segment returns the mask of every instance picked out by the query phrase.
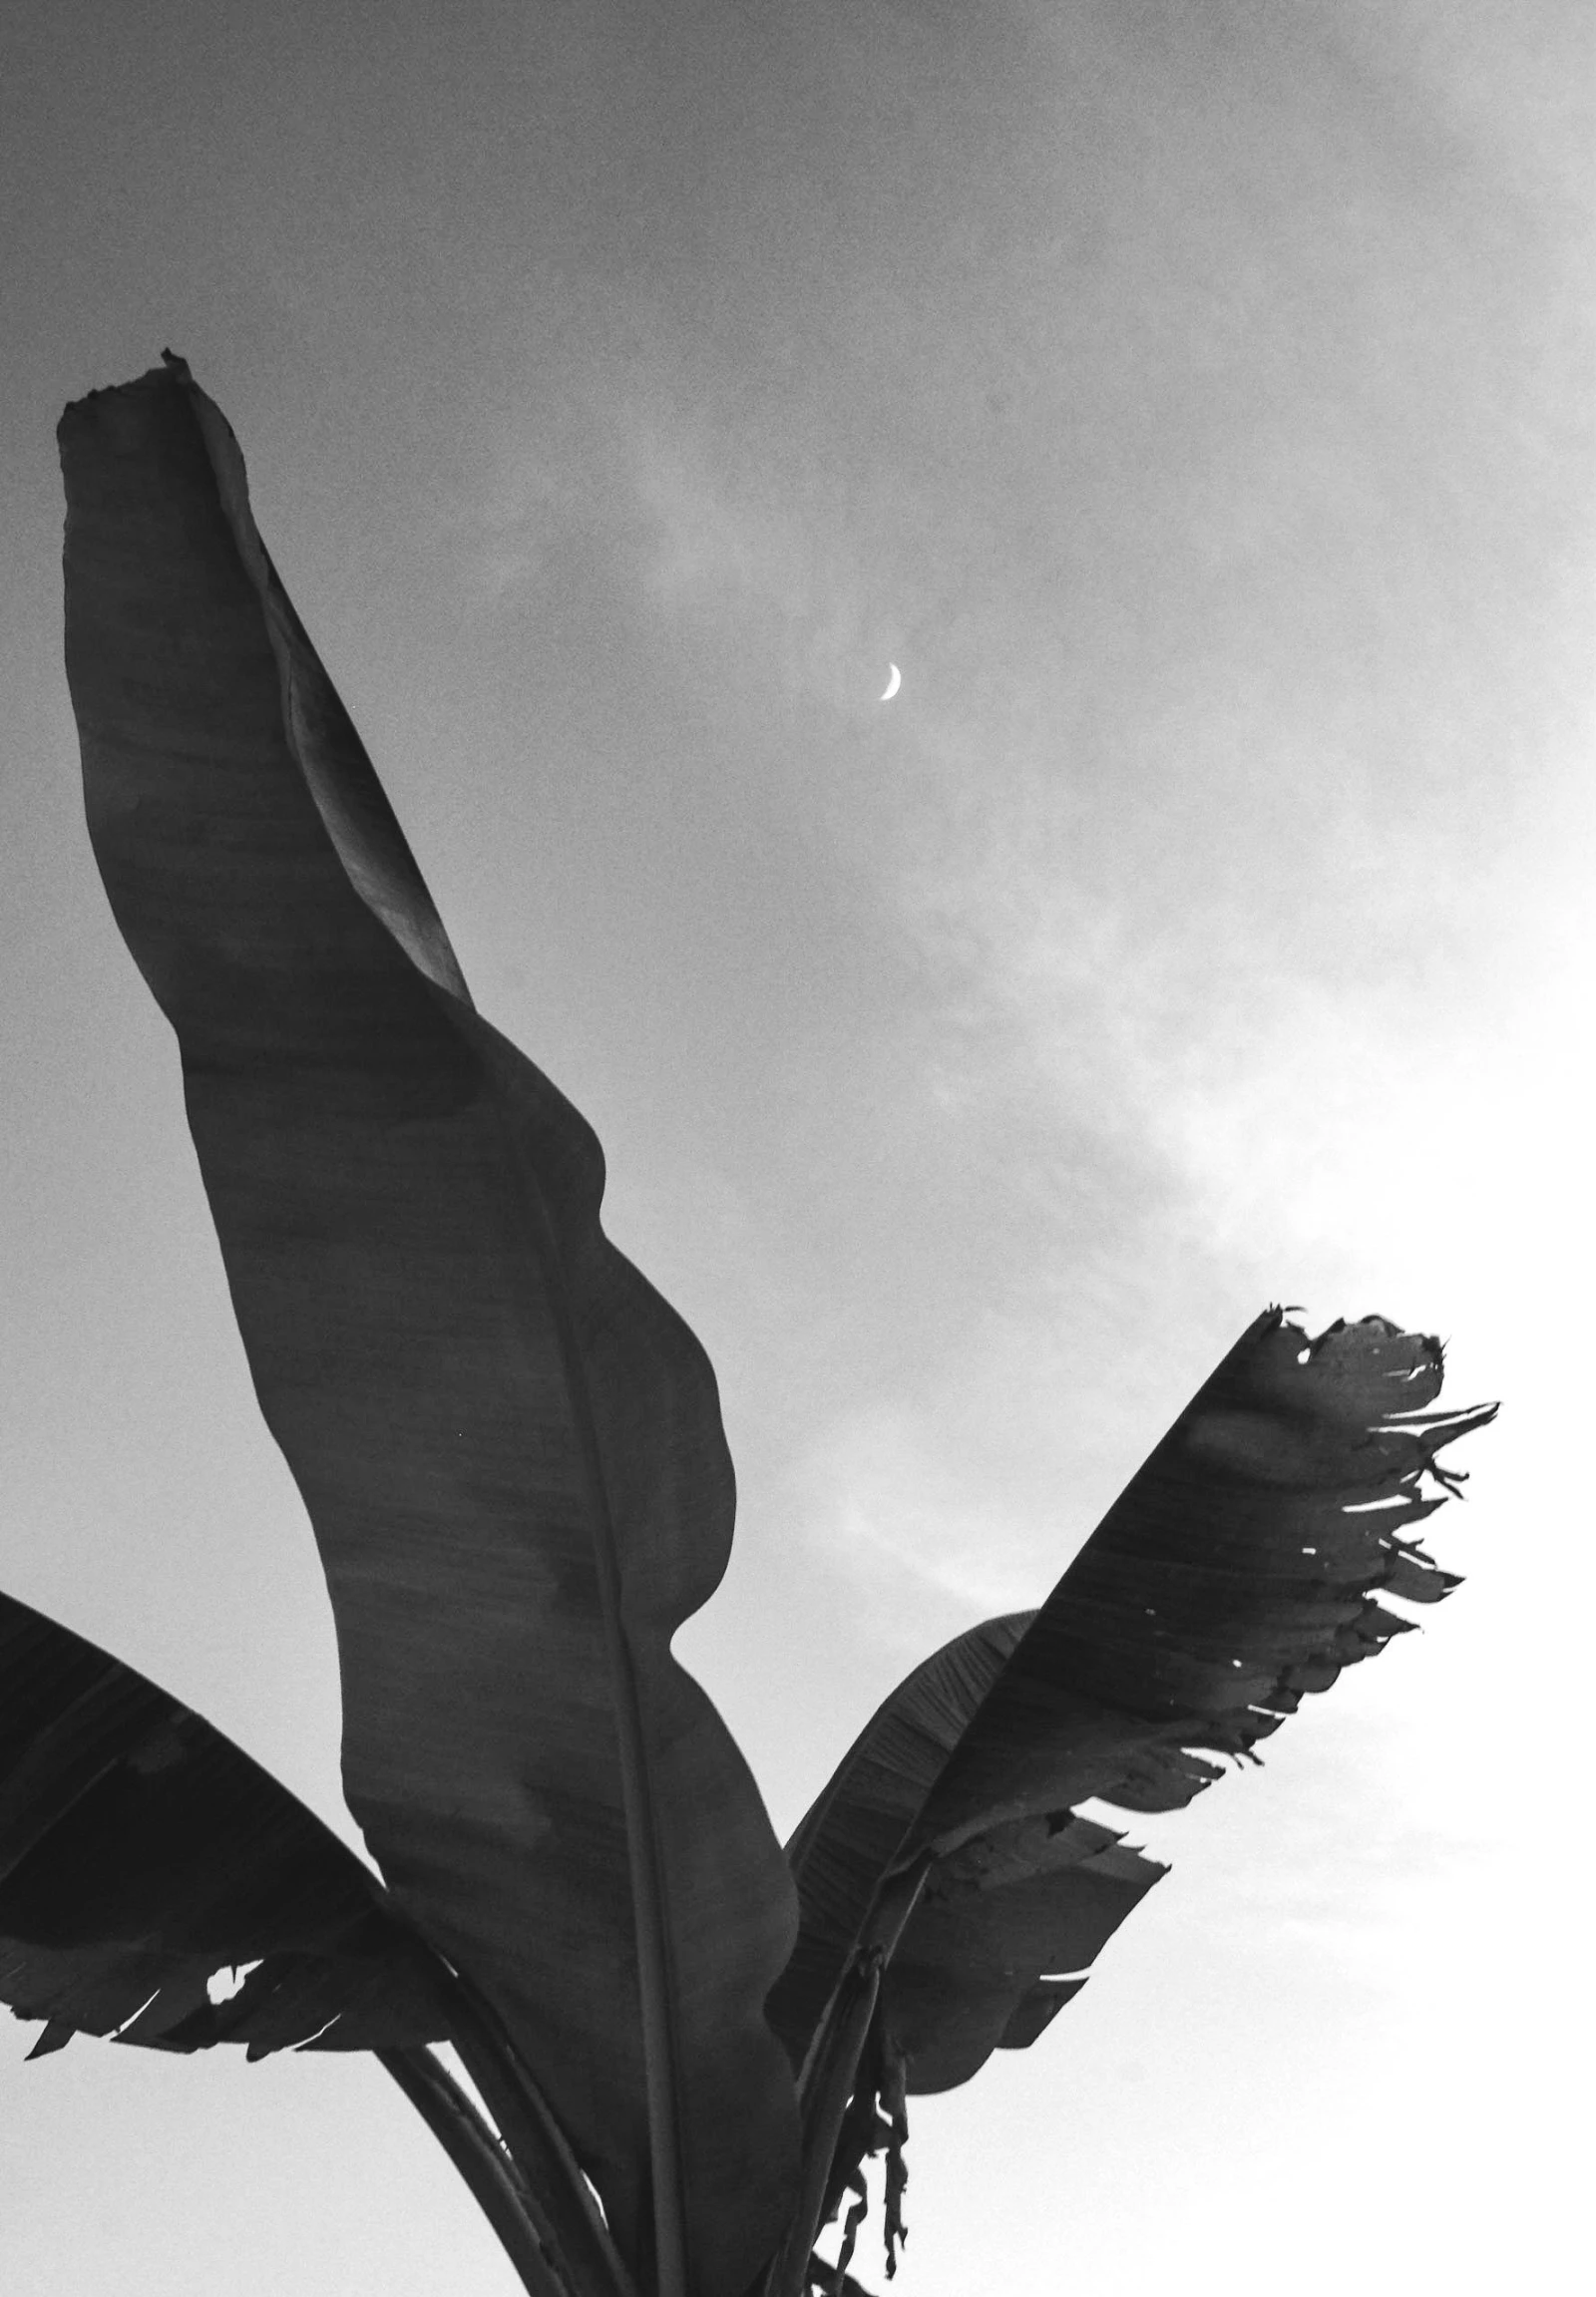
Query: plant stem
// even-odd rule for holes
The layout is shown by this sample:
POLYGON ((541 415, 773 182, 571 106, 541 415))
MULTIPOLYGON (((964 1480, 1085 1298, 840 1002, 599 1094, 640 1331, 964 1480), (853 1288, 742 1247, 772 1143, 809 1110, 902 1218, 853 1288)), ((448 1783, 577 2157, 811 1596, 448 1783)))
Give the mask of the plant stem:
POLYGON ((557 2265, 541 2243, 527 2207, 525 2192, 506 2151, 430 2050, 421 2048, 377 2050, 376 2056, 439 2140, 499 2238, 529 2297, 588 2297, 557 2265))
POLYGON ((455 1971, 445 1994, 451 2042, 497 2123, 504 2145, 524 2180, 532 2219, 544 2247, 562 2259, 574 2288, 584 2297, 638 2297, 634 2285, 559 2123, 495 2012, 470 1981, 455 1971))
POLYGON ((763 2297, 805 2297, 809 2262, 820 2223, 838 2140, 861 2055, 879 1999, 883 1965, 879 1951, 862 1952, 850 1967, 836 1998, 836 2017, 830 2022, 822 2050, 814 2061, 815 2093, 804 2115, 802 2168, 798 2201, 785 2243, 771 2270, 763 2297))
POLYGON ((920 1897, 934 1860, 928 1851, 902 1872, 890 1875, 879 1890, 853 1959, 827 2008, 805 2062, 799 2090, 803 2120, 800 2192, 786 2241, 767 2275, 762 2297, 805 2297, 810 2257, 818 2234, 843 2121, 878 2003, 886 1968, 920 1897))

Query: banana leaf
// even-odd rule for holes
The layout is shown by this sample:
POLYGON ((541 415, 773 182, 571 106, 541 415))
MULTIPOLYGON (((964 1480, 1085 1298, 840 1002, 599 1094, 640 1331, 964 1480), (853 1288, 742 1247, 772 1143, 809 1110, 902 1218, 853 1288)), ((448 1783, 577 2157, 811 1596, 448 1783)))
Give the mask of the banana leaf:
POLYGON ((887 1970, 882 1991, 882 2018, 894 2049, 904 2062, 908 2094, 948 2091, 971 2079, 997 2048, 1025 2049, 1086 1982, 1084 1974, 1108 1939, 1167 1868, 1124 1844, 1119 1834, 1077 1814, 1061 1813, 1001 1825, 937 1860, 887 1970))
POLYGON ((19 2018, 49 2021, 30 2056, 44 2055, 80 2032, 179 2053, 241 2042, 252 2059, 280 2049, 411 2050, 446 2037, 448 1972, 388 1907, 382 1885, 308 1809, 221 1733, 132 1669, 21 1603, 0 1595, 0 1997, 19 2018))
POLYGON ((1139 1812, 1179 1808, 1223 1772, 1211 1756, 1246 1757, 1301 1702, 1410 1624, 1374 1600, 1381 1591, 1422 1604, 1459 1584, 1404 1535, 1462 1480, 1435 1464, 1438 1449, 1493 1417, 1495 1406, 1428 1412, 1443 1376, 1441 1345, 1377 1317, 1333 1325, 1314 1341, 1273 1308, 1250 1327, 1133 1478, 1039 1611, 987 1622, 925 1661, 873 1717, 788 1845, 800 1895, 800 1936, 770 2009, 795 2066, 816 2066, 825 2029, 844 2015, 866 1951, 884 1959, 879 2014, 906 2063, 910 2092, 949 2088, 973 2075, 995 2047, 1026 2047, 1075 1991, 1098 1949, 1162 1870, 1074 1812, 1088 1796, 1139 1812), (883 1928, 883 1906, 913 1884, 905 1918, 883 1928))
POLYGON ((740 2297, 782 2231, 795 2175, 797 2120, 792 2076, 762 2009, 795 1935, 793 1885, 748 1769, 708 1699, 669 1655, 670 1636, 716 1587, 729 1555, 734 1496, 713 1374, 693 1335, 601 1232, 602 1155, 588 1125, 538 1069, 477 1014, 437 914, 361 744, 252 524, 239 449, 219 412, 170 353, 163 369, 69 407, 60 430, 67 495, 67 659, 93 844, 120 929, 179 1039, 190 1123, 256 1393, 310 1512, 334 1608, 342 1672, 344 1791, 399 1908, 486 2000, 548 2099, 639 2278, 696 2297, 740 2297))

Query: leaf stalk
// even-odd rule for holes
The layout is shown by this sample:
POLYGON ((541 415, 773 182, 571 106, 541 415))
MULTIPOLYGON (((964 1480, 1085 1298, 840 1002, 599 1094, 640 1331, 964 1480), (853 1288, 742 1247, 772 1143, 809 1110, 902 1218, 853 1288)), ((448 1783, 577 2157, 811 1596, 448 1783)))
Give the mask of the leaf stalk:
POLYGON ((929 1850, 900 1872, 887 1875, 854 1955, 819 2026, 800 2078, 800 2103, 803 2120, 802 2161, 799 2197, 785 2241, 766 2278, 761 2297, 806 2297, 810 2258, 821 2226, 846 2112, 878 2007, 885 1970, 922 1893, 935 1860, 929 1850))
POLYGON ((533 2224, 544 2249, 562 2260, 576 2297, 637 2297, 637 2290, 558 2120, 493 2009, 465 1975, 452 1971, 446 1997, 451 2042, 498 2125, 505 2147, 523 2177, 533 2224))
POLYGON ((506 2151, 430 2049, 380 2049, 374 2054, 437 2138, 490 2223, 530 2297, 586 2297, 543 2247, 527 2205, 527 2195, 506 2151))

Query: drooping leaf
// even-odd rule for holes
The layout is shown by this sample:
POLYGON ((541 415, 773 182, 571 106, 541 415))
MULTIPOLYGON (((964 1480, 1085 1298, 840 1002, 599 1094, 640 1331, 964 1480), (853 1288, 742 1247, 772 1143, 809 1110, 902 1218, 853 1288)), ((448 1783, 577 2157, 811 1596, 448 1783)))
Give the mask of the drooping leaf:
POLYGON ((360 743, 253 527, 236 441, 179 360, 166 368, 70 407, 64 419, 68 661, 94 846, 122 933, 179 1037, 190 1119, 256 1393, 308 1506, 332 1594, 343 1675, 345 1792, 397 1901, 428 1938, 481 1988, 548 2096, 633 2259, 646 2252, 650 2188, 666 2249, 684 2193, 692 2297, 738 2297, 779 2233, 795 2169, 792 2077, 761 2007, 793 1941, 792 1885, 748 1770, 711 1704, 668 1653, 670 1636, 718 1584, 729 1551, 734 1489, 710 1365, 686 1327, 601 1233, 602 1156, 589 1127, 540 1072, 474 1011, 448 940, 360 743))
POLYGON ((222 1734, 135 1671, 27 1606, 0 1594, 0 1997, 20 2018, 49 2020, 34 2056, 80 2032, 179 2052, 242 2042, 255 2057, 281 2048, 410 2050, 448 2032, 436 1960, 388 1910, 383 1886, 305 1806, 222 1734))
POLYGON ((1125 1845, 1119 1835, 1079 1815, 1060 1813, 1008 1823, 970 1840, 936 1863, 884 1978, 882 2019, 907 2066, 907 2089, 914 2095, 950 2090, 971 2079, 997 2047, 1026 2048, 1085 1983, 1085 1973, 1114 1931, 1167 1868, 1125 1845))
POLYGON ((1078 1987, 1079 1973, 1161 1870, 1071 1811, 1090 1796, 1141 1812, 1179 1807, 1222 1773, 1209 1755, 1244 1756, 1312 1692, 1408 1625, 1374 1601, 1377 1593, 1433 1602, 1457 1583, 1402 1534, 1444 1498, 1421 1491, 1440 1447, 1492 1417, 1495 1406, 1429 1413, 1443 1373, 1439 1343, 1376 1318, 1333 1326, 1314 1342, 1272 1309, 1242 1337, 1115 1503, 1040 1611, 986 1623, 932 1656, 879 1709, 788 1845, 802 1905, 799 1941, 770 2008, 795 2064, 801 2063, 863 1944, 889 1878, 926 1867, 925 1885, 881 1980, 882 2012, 908 2057, 911 2092, 968 2080, 995 2047, 1025 2047, 1078 1987))

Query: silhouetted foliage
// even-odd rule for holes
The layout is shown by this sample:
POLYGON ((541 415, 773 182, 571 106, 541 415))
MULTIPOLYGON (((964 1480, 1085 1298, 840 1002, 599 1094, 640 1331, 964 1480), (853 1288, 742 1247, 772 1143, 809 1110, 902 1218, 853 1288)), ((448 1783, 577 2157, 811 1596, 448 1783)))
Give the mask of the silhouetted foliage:
POLYGON ((1252 1325, 1157 1446, 1039 1610, 979 1625, 924 1662, 879 1710, 782 1853, 730 1733, 668 1645, 721 1579, 731 1543, 732 1481, 711 1367, 690 1332, 601 1232, 602 1155, 588 1125, 537 1068, 481 1018, 372 767, 258 538, 232 432, 172 354, 161 368, 65 414, 67 656, 94 848, 122 934, 178 1036, 190 1122, 259 1404, 306 1500, 337 1620, 344 1706, 343 1783, 382 1880, 221 1734, 128 1668, 23 1606, 0 1598, 0 1999, 46 2025, 33 2056, 81 2032, 166 2049, 371 2049, 439 2136, 538 2297, 864 2297, 849 2270, 871 2156, 884 2159, 889 2273, 902 2237, 908 2097, 965 2083, 997 2048, 1028 2048, 1163 1869, 1078 1808, 1090 1797, 1136 1813, 1176 1809, 1405 1623, 1377 1598, 1431 1602, 1455 1585, 1406 1534, 1455 1484, 1434 1455, 1494 1410, 1437 1411, 1441 1347, 1377 1316, 1309 1339, 1274 1308, 1252 1325), (488 2106, 490 2125, 433 2052, 453 2042, 488 2106), (847 2208, 839 2261, 818 2258, 816 2234, 847 2208))

